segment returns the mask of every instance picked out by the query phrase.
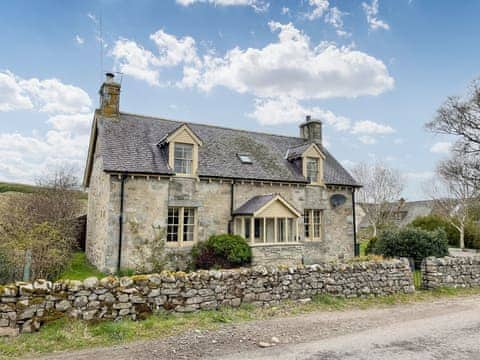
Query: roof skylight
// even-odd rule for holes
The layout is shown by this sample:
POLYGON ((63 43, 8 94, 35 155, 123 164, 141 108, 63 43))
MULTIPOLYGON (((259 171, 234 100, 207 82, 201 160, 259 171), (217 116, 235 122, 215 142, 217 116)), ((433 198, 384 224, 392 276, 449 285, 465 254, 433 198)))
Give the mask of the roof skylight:
POLYGON ((251 164, 252 162, 250 155, 251 154, 245 153, 237 154, 237 155, 241 162, 245 164, 251 164))

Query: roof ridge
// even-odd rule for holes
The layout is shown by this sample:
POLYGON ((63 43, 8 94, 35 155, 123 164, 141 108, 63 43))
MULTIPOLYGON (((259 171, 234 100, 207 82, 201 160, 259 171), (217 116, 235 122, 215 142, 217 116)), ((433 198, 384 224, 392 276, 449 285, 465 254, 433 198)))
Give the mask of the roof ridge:
POLYGON ((118 113, 121 115, 134 116, 141 117, 153 120, 157 120, 166 121, 185 124, 189 124, 208 127, 217 128, 227 130, 237 131, 246 133, 250 133, 264 135, 281 137, 295 139, 304 140, 298 136, 292 136, 258 131, 248 130, 235 128, 216 125, 188 121, 180 120, 169 119, 161 117, 157 117, 140 114, 124 112, 118 113))

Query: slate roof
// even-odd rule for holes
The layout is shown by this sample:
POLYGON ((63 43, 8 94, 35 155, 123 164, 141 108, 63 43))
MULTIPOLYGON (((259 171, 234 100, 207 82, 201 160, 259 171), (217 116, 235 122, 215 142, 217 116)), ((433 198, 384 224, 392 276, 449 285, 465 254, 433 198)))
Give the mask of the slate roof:
POLYGON ((245 203, 238 208, 233 212, 233 215, 250 215, 254 213, 270 201, 275 197, 275 194, 268 194, 264 195, 254 196, 245 203))
MULTIPOLYGON (((159 145, 160 141, 182 124, 187 124, 203 143, 199 150, 198 175, 203 176, 255 180, 307 183, 300 170, 295 164, 285 158, 288 149, 301 148, 307 143, 301 138, 232 129, 215 126, 169 120, 124 113, 120 113, 118 119, 97 117, 97 126, 99 146, 105 171, 151 174, 174 174, 168 165, 168 156, 166 146, 159 145), (241 163, 237 153, 250 153, 252 164, 241 163)), ((321 144, 317 144, 326 157, 324 165, 324 182, 328 184, 359 186, 352 177, 321 144)))

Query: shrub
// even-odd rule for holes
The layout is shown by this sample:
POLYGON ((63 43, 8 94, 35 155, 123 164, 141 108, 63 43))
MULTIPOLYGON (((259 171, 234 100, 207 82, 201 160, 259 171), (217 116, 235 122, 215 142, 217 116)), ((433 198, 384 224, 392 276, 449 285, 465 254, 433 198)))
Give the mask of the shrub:
POLYGON ((378 239, 377 237, 373 237, 369 239, 365 248, 365 255, 375 254, 375 246, 378 239))
POLYGON ((445 231, 448 241, 449 245, 455 246, 459 246, 459 240, 460 236, 459 232, 448 220, 441 216, 437 215, 430 215, 426 216, 421 216, 414 219, 409 225, 409 226, 429 231, 434 231, 438 229, 442 229, 445 231))
POLYGON ((220 268, 233 268, 247 265, 251 263, 252 254, 251 249, 247 242, 241 237, 237 235, 222 234, 211 236, 206 242, 202 242, 193 247, 191 252, 194 265, 197 268, 203 269, 220 268))
POLYGON ((428 256, 443 257, 448 255, 448 244, 445 232, 441 229, 431 231, 410 227, 397 230, 384 230, 379 236, 375 246, 375 252, 386 257, 405 257, 414 259, 416 268, 420 266, 422 260, 428 256))
MULTIPOLYGON (((432 231, 439 229, 443 229, 445 232, 450 246, 459 246, 460 234, 458 230, 450 223, 448 219, 438 215, 430 215, 419 217, 413 220, 409 226, 425 230, 432 231)), ((468 248, 480 249, 480 226, 474 221, 470 221, 466 223, 465 230, 465 246, 468 248)))

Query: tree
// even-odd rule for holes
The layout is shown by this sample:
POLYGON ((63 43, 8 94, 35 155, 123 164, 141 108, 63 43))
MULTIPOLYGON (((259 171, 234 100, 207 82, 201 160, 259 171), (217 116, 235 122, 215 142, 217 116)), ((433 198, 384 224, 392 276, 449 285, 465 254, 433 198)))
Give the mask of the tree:
POLYGON ((459 245, 461 249, 465 248, 465 229, 469 220, 469 213, 479 196, 479 189, 476 183, 472 181, 474 171, 471 167, 470 155, 459 153, 455 153, 452 157, 441 162, 436 169, 437 179, 433 186, 429 186, 432 190, 429 192, 434 201, 437 208, 450 222, 459 232, 460 236, 459 245))
POLYGON ((404 186, 404 180, 398 171, 388 167, 379 161, 372 164, 360 163, 353 168, 352 172, 354 176, 362 185, 358 192, 357 201, 363 204, 366 218, 373 229, 373 236, 377 235, 378 227, 385 224, 391 220, 393 210, 397 207, 397 203, 404 186))
POLYGON ((434 132, 442 134, 453 135, 458 139, 453 149, 455 153, 467 156, 463 161, 463 165, 468 167, 469 171, 465 174, 469 180, 478 185, 480 181, 480 83, 478 79, 472 83, 471 88, 466 97, 462 98, 453 96, 448 98, 444 103, 437 111, 437 115, 433 120, 426 124, 427 128, 434 132))
POLYGON ((31 269, 32 277, 46 277, 51 278, 64 268, 69 260, 75 244, 75 224, 73 220, 78 216, 81 209, 81 205, 78 191, 72 191, 76 187, 72 170, 65 168, 57 168, 42 178, 41 187, 29 194, 16 194, 8 198, 3 207, 0 216, 0 252, 8 261, 11 266, 11 276, 15 279, 20 278, 27 254, 31 254, 31 269))

